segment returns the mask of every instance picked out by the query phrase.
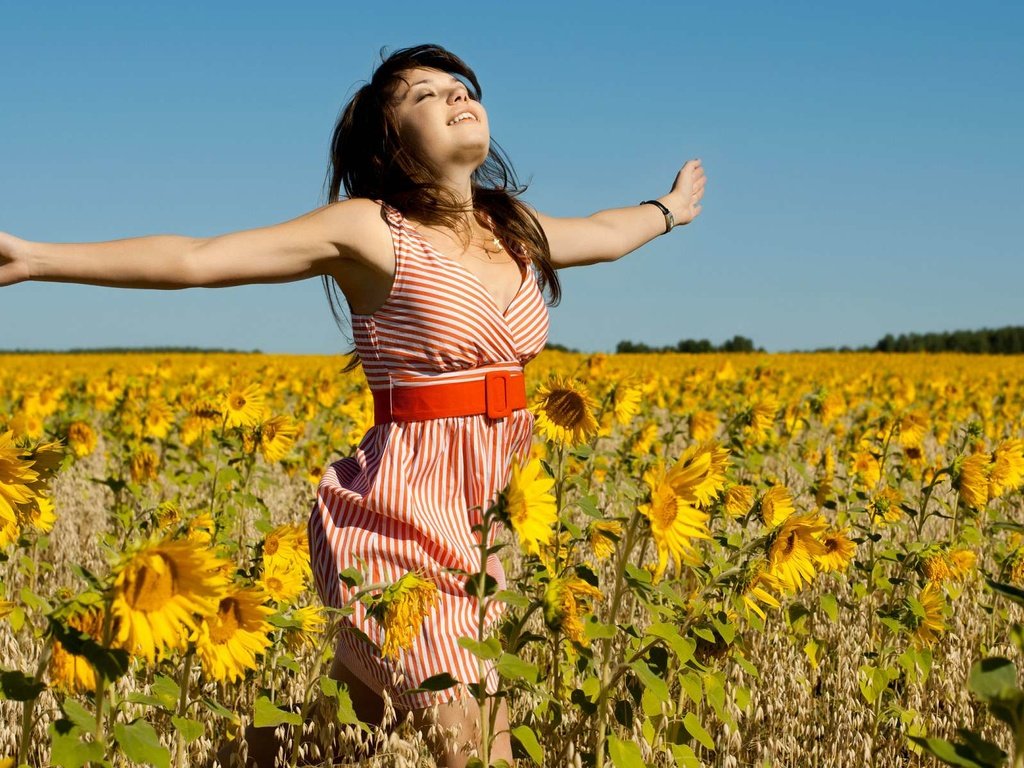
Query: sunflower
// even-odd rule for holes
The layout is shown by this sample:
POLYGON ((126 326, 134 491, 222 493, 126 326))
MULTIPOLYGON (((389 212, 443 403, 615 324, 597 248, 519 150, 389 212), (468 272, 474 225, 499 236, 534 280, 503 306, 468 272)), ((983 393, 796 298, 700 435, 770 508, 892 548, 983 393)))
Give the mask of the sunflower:
POLYGON ((654 421, 650 421, 645 423, 643 427, 634 435, 630 449, 630 453, 635 456, 642 457, 650 453, 659 435, 658 423, 654 421))
POLYGON ((782 591, 782 584, 767 571, 768 563, 764 558, 758 558, 749 562, 745 569, 744 577, 741 587, 741 598, 748 616, 752 613, 756 613, 762 620, 766 620, 766 614, 758 601, 772 608, 780 608, 780 602, 769 590, 782 591))
POLYGON ((692 564, 698 564, 701 558, 691 539, 710 539, 710 534, 707 528, 708 514, 693 506, 677 494, 668 480, 663 465, 659 464, 645 472, 644 479, 650 490, 650 502, 638 506, 639 511, 650 521, 651 532, 658 550, 658 564, 654 573, 655 581, 660 580, 666 568, 669 554, 673 559, 678 569, 683 561, 692 564))
POLYGON ((921 448, 928 425, 928 418, 926 414, 918 411, 906 414, 898 422, 899 445, 904 448, 921 448))
POLYGON ((290 618, 298 624, 289 628, 285 637, 285 641, 289 650, 294 653, 305 647, 314 646, 314 638, 322 632, 328 620, 321 606, 314 605, 293 609, 290 618))
POLYGON ((251 384, 247 386, 237 385, 231 389, 222 404, 222 410, 226 417, 226 426, 230 427, 241 426, 254 426, 261 421, 265 412, 264 397, 259 385, 251 384))
POLYGON ((293 566, 281 559, 271 560, 269 566, 265 565, 258 585, 272 598, 279 603, 288 604, 295 600, 304 590, 306 586, 306 576, 301 568, 293 566))
POLYGON ((97 442, 97 436, 90 424, 84 421, 74 421, 69 424, 67 430, 67 436, 68 444, 77 458, 83 458, 91 454, 95 449, 97 442))
POLYGON ((774 528, 787 519, 795 512, 792 499, 787 488, 781 484, 769 488, 762 496, 760 502, 760 515, 765 525, 770 528, 774 528))
POLYGON ((588 645, 589 641, 585 636, 581 616, 591 611, 591 600, 600 600, 603 596, 601 590, 573 574, 559 578, 551 579, 547 586, 544 597, 544 616, 547 626, 554 631, 560 631, 573 641, 581 645, 588 645))
POLYGON ((725 490, 724 497, 724 507, 726 514, 733 518, 744 516, 750 511, 753 506, 754 500, 754 490, 753 486, 744 484, 737 484, 729 487, 725 490))
POLYGON ((259 448, 266 462, 272 463, 282 459, 289 453, 298 432, 297 426, 290 417, 283 415, 273 417, 263 422, 256 427, 259 448))
POLYGON ((981 509, 986 505, 989 499, 989 479, 992 465, 989 454, 983 450, 968 456, 959 458, 954 462, 953 475, 954 484, 957 489, 964 504, 973 509, 981 509))
POLYGON ((693 440, 700 442, 711 440, 714 436, 719 426, 719 420, 717 414, 711 411, 702 411, 698 410, 690 414, 688 421, 690 436, 693 440))
POLYGON ((13 443, 13 431, 8 431, 0 435, 0 526, 8 525, 17 526, 16 506, 31 503, 34 497, 31 487, 39 479, 39 473, 32 468, 34 461, 22 458, 22 452, 13 443))
POLYGON ((643 394, 638 387, 619 384, 613 391, 613 414, 616 422, 622 425, 627 425, 640 413, 643 394))
MULTIPOLYGON (((54 640, 48 668, 50 679, 55 687, 69 694, 73 694, 95 691, 97 682, 94 668, 84 656, 74 654, 67 650, 59 640, 54 640)), ((95 641, 102 642, 103 620, 103 613, 94 607, 90 607, 72 614, 66 621, 68 626, 87 635, 95 641)))
POLYGON ((267 618, 274 610, 263 604, 267 596, 262 591, 252 588, 235 588, 220 600, 216 614, 204 617, 190 639, 196 643, 196 649, 207 677, 217 681, 234 681, 243 676, 246 669, 257 669, 256 655, 264 653, 271 644, 269 633, 273 629, 267 618))
POLYGON ((165 438, 174 422, 175 412, 164 400, 154 400, 146 405, 142 415, 144 435, 150 436, 159 439, 165 438))
POLYGON ((159 457, 147 446, 143 445, 132 453, 130 459, 130 474, 133 482, 139 483, 156 478, 159 465, 159 457))
POLYGON ((606 559, 614 553, 616 542, 620 539, 623 529, 622 523, 617 520, 595 520, 588 525, 587 531, 588 539, 598 561, 606 559))
POLYGON ((750 404, 746 416, 746 422, 748 427, 755 435, 760 436, 769 432, 773 429, 776 416, 780 408, 780 403, 774 395, 766 394, 750 404))
POLYGON ((991 472, 989 478, 989 498, 995 498, 1010 490, 1017 488, 1024 479, 1024 440, 1014 439, 1001 441, 993 451, 991 472))
POLYGON ((853 471, 856 475, 859 482, 865 487, 870 489, 876 487, 881 477, 881 467, 877 457, 868 450, 860 450, 853 454, 853 471))
POLYGON ((536 417, 537 426, 547 440, 563 444, 576 445, 587 441, 598 431, 598 425, 593 413, 596 403, 587 389, 582 383, 570 378, 557 377, 539 387, 536 397, 536 402, 532 409, 536 417))
POLYGON ((943 619, 945 608, 945 602, 941 588, 933 582, 929 582, 921 591, 916 601, 907 601, 908 605, 910 621, 915 627, 911 632, 912 642, 919 647, 931 645, 942 631, 946 628, 943 619))
POLYGON ((552 527, 557 520, 558 512, 554 496, 549 492, 555 481, 547 476, 540 476, 542 467, 539 460, 531 459, 522 468, 517 461, 512 461, 510 482, 503 492, 505 512, 520 541, 520 545, 526 553, 540 557, 542 546, 548 543, 552 536, 552 527))
POLYGON ((898 489, 887 486, 870 498, 867 507, 872 523, 882 526, 899 521, 903 514, 901 507, 902 495, 898 489))
POLYGON ((121 567, 115 579, 111 610, 117 625, 114 643, 152 662, 160 649, 178 650, 184 648, 188 630, 195 630, 194 614, 211 615, 216 613, 229 584, 222 571, 225 562, 213 555, 204 545, 188 539, 165 539, 134 553, 121 567))
POLYGON ((702 443, 690 446, 666 475, 666 479, 677 495, 689 503, 702 507, 707 507, 721 491, 725 483, 725 473, 728 463, 728 451, 714 443, 702 443))
POLYGON ((824 553, 815 559, 818 566, 823 572, 845 570, 850 563, 856 550, 856 544, 849 539, 847 530, 827 529, 819 538, 825 549, 824 553))
POLYGON ((385 658, 397 659, 401 651, 409 649, 420 632, 423 620, 438 600, 438 591, 435 583, 416 572, 408 572, 397 581, 386 588, 370 610, 382 626, 385 637, 380 651, 385 658))
POLYGON ((972 550, 965 548, 961 548, 950 551, 948 556, 950 571, 953 578, 957 580, 965 580, 974 570, 977 563, 977 555, 972 550))
POLYGON ((311 576, 311 569, 306 528, 305 524, 298 523, 292 524, 287 523, 279 526, 270 531, 265 537, 262 548, 264 568, 273 570, 292 569, 300 571, 305 578, 311 576))
POLYGON ((810 583, 815 574, 814 561, 826 553, 826 547, 817 537, 826 529, 827 524, 819 513, 810 513, 802 515, 792 514, 785 519, 775 531, 768 549, 768 571, 787 589, 793 592, 798 591, 804 583, 810 583))
POLYGON ((920 563, 920 572, 929 583, 940 583, 952 578, 952 574, 951 563, 947 557, 946 553, 937 548, 932 548, 923 553, 920 563))

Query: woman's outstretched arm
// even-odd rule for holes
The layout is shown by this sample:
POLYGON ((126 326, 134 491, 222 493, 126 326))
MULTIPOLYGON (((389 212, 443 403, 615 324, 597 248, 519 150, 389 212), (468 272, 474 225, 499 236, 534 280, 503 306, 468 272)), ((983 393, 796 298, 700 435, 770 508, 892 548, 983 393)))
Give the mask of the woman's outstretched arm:
POLYGON ((281 224, 202 238, 174 235, 156 235, 90 243, 48 243, 23 240, 0 232, 0 287, 27 280, 80 283, 113 287, 171 289, 295 281, 329 272, 334 262, 355 256, 370 217, 379 215, 376 204, 368 200, 348 200, 327 205, 281 224))
MULTIPOLYGON (((665 232, 665 216, 655 205, 632 205, 627 207, 602 210, 587 217, 575 218, 556 218, 534 211, 549 242, 552 267, 559 268, 587 265, 615 260, 635 250, 665 232)), ((670 192, 657 199, 674 215, 676 226, 688 224, 700 213, 705 181, 705 176, 700 160, 689 160, 678 173, 670 192)))

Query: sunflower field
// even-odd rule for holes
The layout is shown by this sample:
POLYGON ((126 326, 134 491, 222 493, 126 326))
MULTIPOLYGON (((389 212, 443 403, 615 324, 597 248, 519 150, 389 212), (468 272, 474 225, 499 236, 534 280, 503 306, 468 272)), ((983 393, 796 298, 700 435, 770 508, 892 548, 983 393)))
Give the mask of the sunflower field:
MULTIPOLYGON (((459 639, 480 660, 481 680, 469 685, 474 697, 507 699, 518 766, 963 766, 1024 768, 1024 694, 1015 667, 1024 648, 1024 359, 1011 357, 855 354, 583 355, 546 351, 525 369, 536 434, 530 461, 512 466, 509 484, 481 518, 481 564, 496 550, 508 576, 502 591, 484 569, 464 576, 483 618, 493 600, 505 604, 497 632, 459 639), (496 669, 497 692, 483 682, 496 669)), ((257 355, 0 355, 0 766, 243 765, 262 749, 281 765, 433 766, 421 734, 388 709, 384 727, 359 722, 346 687, 329 675, 338 634, 350 609, 324 609, 313 590, 305 526, 323 469, 354 450, 373 421, 373 404, 360 371, 342 373, 344 358, 257 355)), ((371 584, 355 571, 339 574, 384 629, 382 653, 400 662, 437 597, 431 573, 411 572, 394 584, 371 584)), ((440 691, 455 682, 441 674, 422 685, 440 691)), ((491 764, 488 747, 469 764, 491 764)))

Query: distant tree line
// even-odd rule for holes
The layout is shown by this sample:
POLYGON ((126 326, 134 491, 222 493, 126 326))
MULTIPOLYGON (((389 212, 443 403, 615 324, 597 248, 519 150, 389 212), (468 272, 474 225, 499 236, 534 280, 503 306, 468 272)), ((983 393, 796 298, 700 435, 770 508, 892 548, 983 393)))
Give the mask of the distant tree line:
POLYGON ((1024 326, 1009 326, 997 329, 961 330, 948 332, 919 334, 914 333, 897 335, 888 334, 878 341, 874 349, 883 352, 940 352, 945 351, 982 354, 1024 354, 1024 326))
POLYGON ((690 353, 733 352, 764 352, 763 348, 755 348, 752 340, 743 336, 737 335, 717 346, 706 339, 697 340, 687 339, 680 340, 674 345, 658 347, 648 345, 644 343, 627 340, 620 341, 616 348, 616 353, 663 353, 667 352, 690 353))

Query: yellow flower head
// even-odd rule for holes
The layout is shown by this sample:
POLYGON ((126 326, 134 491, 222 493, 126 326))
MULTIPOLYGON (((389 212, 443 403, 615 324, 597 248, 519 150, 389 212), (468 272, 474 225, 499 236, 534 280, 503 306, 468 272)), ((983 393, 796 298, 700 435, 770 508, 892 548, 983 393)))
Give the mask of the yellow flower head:
POLYGON ((279 461, 287 455, 293 445, 298 432, 297 426, 290 417, 282 415, 273 417, 263 422, 256 427, 256 438, 261 452, 265 460, 269 463, 279 461))
POLYGON ((766 620, 766 615, 759 602, 773 608, 780 608, 780 602, 770 590, 781 593, 783 588, 780 582, 768 572, 768 562, 763 558, 757 558, 747 564, 741 589, 741 596, 748 616, 752 613, 756 613, 762 620, 766 620))
POLYGON ((961 548, 950 551, 948 555, 950 571, 953 578, 959 580, 964 580, 973 573, 977 563, 977 555, 971 549, 961 548))
POLYGON ((551 539, 558 512, 555 498, 550 492, 555 480, 541 475, 542 464, 538 459, 531 459, 523 466, 513 459, 509 484, 503 493, 506 513, 524 551, 529 554, 540 556, 542 546, 547 544, 551 539))
POLYGON ((726 513, 731 517, 737 518, 745 515, 752 509, 754 502, 754 490, 753 486, 745 484, 737 484, 729 487, 725 490, 724 499, 724 506, 726 513))
POLYGON ((774 528, 792 515, 795 511, 792 499, 787 488, 782 485, 775 485, 768 489, 762 496, 760 502, 760 513, 762 520, 767 527, 774 528))
POLYGON ((265 560, 263 572, 259 582, 260 588, 276 601, 283 604, 289 604, 299 597, 306 588, 307 574, 300 568, 281 558, 275 558, 270 560, 265 560))
POLYGON ((613 410, 615 420, 621 425, 628 425, 641 410, 640 405, 643 393, 639 388, 620 384, 614 391, 614 399, 613 410))
POLYGON ((549 580, 544 597, 544 615, 546 624, 553 630, 562 632, 573 641, 581 645, 589 645, 588 640, 585 636, 581 617, 591 610, 591 601, 601 599, 604 595, 599 589, 574 574, 549 580))
POLYGON ((912 642, 919 647, 932 645, 939 635, 946 628, 943 620, 943 616, 946 606, 941 587, 934 582, 928 582, 917 597, 917 605, 909 604, 911 620, 917 626, 912 630, 911 637, 912 642))
POLYGON ((845 570, 849 565, 856 551, 856 544, 849 539, 847 530, 827 529, 819 538, 825 549, 824 553, 816 558, 816 562, 821 571, 826 572, 830 571, 845 570))
POLYGON ((1000 496, 1008 490, 1012 490, 1020 486, 1024 476, 1024 440, 1014 439, 1001 441, 993 451, 991 471, 989 478, 989 498, 995 498, 1000 496))
POLYGON ((306 525, 301 523, 286 523, 275 528, 266 535, 263 544, 263 561, 264 569, 273 571, 288 570, 298 570, 306 579, 312 575, 306 525))
POLYGON ((260 422, 264 416, 265 412, 264 396, 258 384, 251 384, 247 386, 238 385, 232 389, 225 398, 222 407, 227 419, 226 426, 230 427, 241 426, 254 426, 260 422))
POLYGON ((921 560, 920 571, 927 581, 933 583, 940 583, 952 578, 952 572, 949 561, 945 553, 939 549, 935 548, 927 554, 923 556, 921 560))
POLYGON ((697 442, 703 442, 711 440, 717 431, 719 426, 719 420, 717 414, 712 411, 703 411, 699 410, 694 412, 688 417, 690 437, 697 442))
POLYGON ((235 588, 220 600, 216 613, 204 618, 190 639, 194 641, 206 677, 218 681, 233 681, 243 676, 246 669, 257 669, 256 655, 264 653, 271 643, 270 634, 272 627, 267 618, 274 610, 263 604, 267 596, 256 588, 235 588))
POLYGON ((576 445, 587 441, 597 432, 598 426, 594 413, 596 405, 592 396, 583 384, 573 379, 557 377, 540 386, 536 395, 536 403, 532 409, 536 417, 536 426, 547 440, 568 445, 576 445))
POLYGON ((805 583, 809 585, 815 574, 814 562, 826 552, 826 547, 817 537, 828 527, 826 522, 817 512, 800 515, 794 514, 787 517, 774 532, 768 551, 768 567, 770 575, 774 576, 788 591, 797 592, 805 583))
POLYGON ((678 569, 684 561, 691 564, 698 564, 701 558, 693 543, 692 539, 710 539, 707 523, 709 515, 689 503, 677 494, 669 481, 663 465, 659 464, 645 473, 644 479, 650 490, 650 501, 637 508, 650 522, 651 532, 658 551, 658 565, 654 575, 656 581, 660 580, 667 566, 670 554, 678 569))
POLYGON ((989 500, 989 479, 992 465, 989 454, 983 450, 968 456, 959 458, 954 462, 953 477, 953 482, 959 493, 961 501, 967 506, 973 509, 983 509, 989 500))
POLYGON ((194 614, 211 615, 216 613, 230 583, 222 571, 224 563, 201 544, 189 539, 166 539, 136 552, 121 567, 114 581, 114 593, 111 608, 117 627, 114 639, 116 645, 152 662, 159 650, 179 650, 184 648, 188 630, 195 630, 194 614))
POLYGON ((401 651, 407 650, 412 646, 422 627, 423 620, 438 600, 438 591, 435 583, 416 572, 408 572, 393 584, 387 587, 372 610, 382 625, 384 636, 381 652, 384 657, 397 659, 401 651))
POLYGON ((97 442, 97 436, 90 424, 84 421, 75 421, 69 424, 67 438, 69 446, 77 458, 82 458, 91 454, 95 449, 97 442))
POLYGON ((707 507, 721 491, 725 483, 725 474, 728 463, 728 451, 714 443, 703 443, 693 445, 686 449, 674 466, 667 473, 666 480, 672 487, 675 493, 689 503, 702 507, 707 507))
POLYGON ((147 446, 143 445, 131 454, 130 461, 130 474, 134 483, 141 483, 156 478, 159 465, 159 457, 147 446))
POLYGON ((16 512, 16 506, 32 503, 34 496, 31 487, 40 476, 33 468, 34 461, 22 457, 23 452, 13 444, 13 431, 0 434, 0 525, 7 525, 17 527, 18 520, 16 512))
POLYGON ((904 448, 920 448, 928 427, 928 416, 919 410, 905 415, 898 421, 899 444, 904 448))
POLYGON ((882 526, 899 521, 903 514, 901 507, 902 495, 898 489, 887 486, 870 498, 867 507, 873 524, 882 526))
POLYGON ((622 535, 623 529, 622 523, 617 520, 595 520, 589 524, 587 531, 589 542, 594 552, 595 556, 599 561, 606 559, 614 553, 616 543, 622 535))
MULTIPOLYGON (((59 641, 54 640, 48 669, 50 678, 54 686, 68 694, 92 692, 96 690, 96 680, 94 668, 85 657, 70 653, 59 641)), ((67 619, 67 625, 87 635, 96 641, 102 643, 103 613, 92 606, 74 613, 67 619)))

